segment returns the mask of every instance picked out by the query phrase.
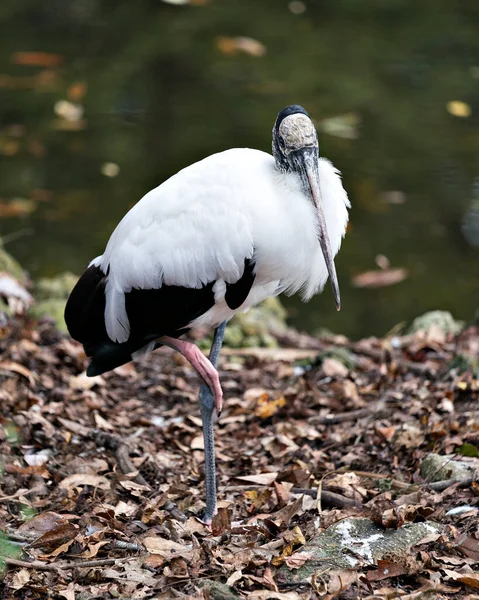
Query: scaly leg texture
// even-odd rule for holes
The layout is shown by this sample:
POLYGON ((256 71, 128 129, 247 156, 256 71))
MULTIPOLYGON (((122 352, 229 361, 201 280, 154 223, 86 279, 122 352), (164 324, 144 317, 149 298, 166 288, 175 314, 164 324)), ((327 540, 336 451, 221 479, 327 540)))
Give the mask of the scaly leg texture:
MULTIPOLYGON (((200 389, 199 399, 203 426, 204 448, 205 454, 205 479, 206 507, 203 522, 209 525, 217 511, 216 473, 215 464, 214 439, 214 398, 210 388, 206 385, 202 385, 200 389)), ((217 366, 219 356, 222 345, 226 323, 224 321, 215 331, 209 358, 213 366, 217 366)))

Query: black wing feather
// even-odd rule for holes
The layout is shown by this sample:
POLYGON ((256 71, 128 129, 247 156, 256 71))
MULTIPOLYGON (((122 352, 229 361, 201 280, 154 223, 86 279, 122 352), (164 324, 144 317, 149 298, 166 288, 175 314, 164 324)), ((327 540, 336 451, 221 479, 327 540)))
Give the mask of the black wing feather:
POLYGON ((225 299, 226 303, 231 310, 235 310, 241 306, 246 299, 253 285, 255 278, 254 268, 255 264, 253 259, 246 258, 244 270, 242 277, 236 282, 232 284, 227 284, 226 287, 225 299))
POLYGON ((132 360, 132 354, 159 337, 166 335, 176 337, 183 334, 188 328, 189 323, 209 310, 214 304, 213 282, 197 289, 174 286, 163 286, 157 289, 134 289, 125 294, 126 309, 130 324, 130 337, 126 343, 114 343, 107 334, 104 320, 106 276, 99 267, 90 266, 82 276, 71 293, 65 309, 65 321, 72 337, 82 343, 86 354, 93 359, 88 370, 88 375, 97 375, 115 368, 132 360))
MULTIPOLYGON (((123 343, 112 342, 107 333, 104 319, 105 309, 105 289, 107 277, 99 267, 92 265, 84 272, 71 293, 65 309, 65 320, 71 336, 83 344, 86 353, 92 360, 87 372, 90 375, 97 375, 115 368, 130 361, 133 353, 162 336, 178 337, 187 331, 190 323, 213 307, 215 302, 213 288, 215 282, 211 282, 198 289, 175 286, 163 286, 157 289, 133 289, 125 295, 126 310, 130 325, 130 335, 128 341, 123 343)), ((230 309, 235 310, 246 300, 255 279, 253 259, 246 259, 243 276, 236 282, 226 286, 225 300, 230 309)))

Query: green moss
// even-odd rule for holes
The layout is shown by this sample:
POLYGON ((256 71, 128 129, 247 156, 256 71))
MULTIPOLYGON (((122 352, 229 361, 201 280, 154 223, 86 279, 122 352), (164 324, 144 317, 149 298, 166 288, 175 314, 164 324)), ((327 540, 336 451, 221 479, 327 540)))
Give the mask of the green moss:
POLYGON ((437 327, 442 330, 446 334, 457 334, 463 328, 463 322, 454 319, 450 312, 446 311, 437 310, 428 312, 416 318, 413 322, 408 331, 410 333, 415 333, 419 331, 427 331, 432 327, 437 327))
POLYGON ((0 237, 0 272, 6 272, 15 277, 23 286, 27 283, 25 275, 23 270, 21 266, 4 248, 3 242, 0 237))
POLYGON ((37 300, 36 304, 31 309, 30 314, 36 318, 49 317, 53 319, 60 330, 66 333, 67 329, 64 319, 64 310, 66 302, 70 293, 79 278, 68 271, 53 278, 45 278, 41 279, 36 283, 34 294, 37 300))

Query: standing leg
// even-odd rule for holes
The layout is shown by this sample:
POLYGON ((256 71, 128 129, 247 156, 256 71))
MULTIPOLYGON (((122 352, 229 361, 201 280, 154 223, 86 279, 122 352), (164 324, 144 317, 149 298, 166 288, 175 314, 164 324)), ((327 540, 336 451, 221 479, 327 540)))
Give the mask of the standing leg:
MULTIPOLYGON (((204 523, 210 524, 217 511, 216 480, 214 441, 214 420, 213 420, 215 404, 213 393, 208 385, 202 384, 200 388, 199 398, 203 427, 204 446, 205 458, 205 479, 206 507, 203 519, 204 523)), ((215 331, 209 357, 211 364, 216 368, 223 341, 226 323, 224 322, 215 329, 215 331)))

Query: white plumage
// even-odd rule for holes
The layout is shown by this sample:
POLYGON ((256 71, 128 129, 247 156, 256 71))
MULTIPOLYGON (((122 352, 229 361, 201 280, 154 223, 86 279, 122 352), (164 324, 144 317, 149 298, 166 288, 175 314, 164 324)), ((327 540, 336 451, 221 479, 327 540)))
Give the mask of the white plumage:
MULTIPOLYGON (((232 149, 208 157, 182 170, 148 193, 127 213, 110 238, 104 254, 91 262, 107 274, 105 323, 108 335, 114 342, 125 342, 129 336, 130 327, 125 305, 125 296, 132 288, 151 289, 167 285, 197 288, 215 280, 215 306, 193 321, 192 326, 217 326, 235 314, 224 302, 226 283, 234 283, 242 276, 246 258, 254 258, 256 278, 248 297, 238 310, 243 311, 265 299, 283 292, 291 294, 301 290, 305 301, 324 287, 328 273, 318 240, 318 234, 313 204, 305 194, 299 174, 278 172, 272 155, 253 149, 232 149)), ((338 171, 327 159, 320 158, 318 163, 321 197, 332 253, 336 256, 345 232, 350 204, 338 171)))

